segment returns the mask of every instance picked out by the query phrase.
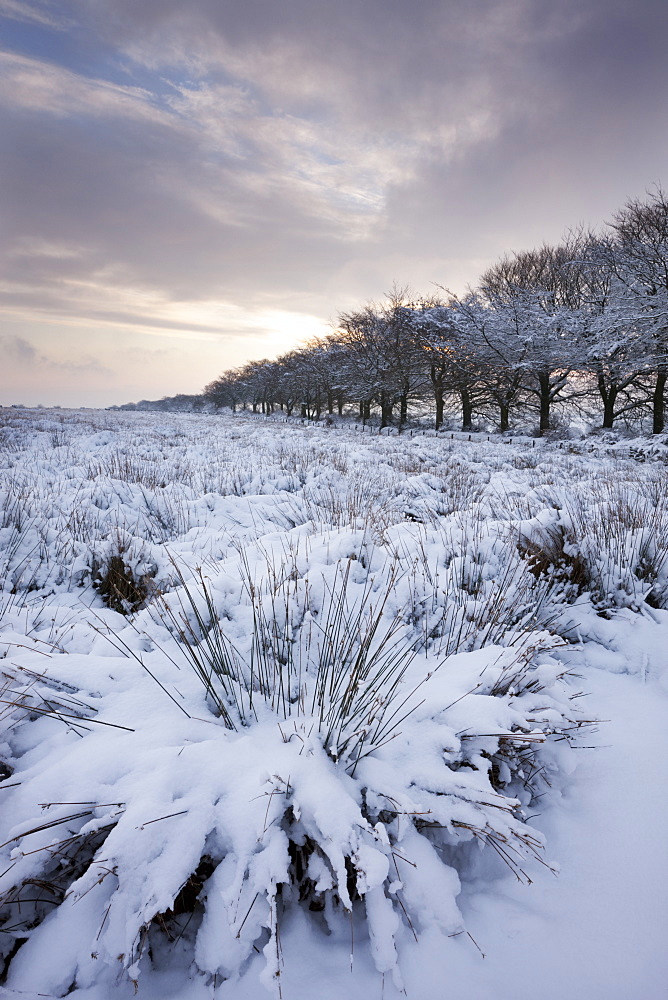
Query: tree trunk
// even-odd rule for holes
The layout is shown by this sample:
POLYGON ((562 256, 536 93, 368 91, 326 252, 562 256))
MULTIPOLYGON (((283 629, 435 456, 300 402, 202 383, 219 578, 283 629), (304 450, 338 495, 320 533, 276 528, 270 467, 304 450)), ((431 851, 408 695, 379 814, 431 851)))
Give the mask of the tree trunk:
POLYGON ((393 404, 387 395, 383 392, 380 397, 381 413, 381 421, 380 425, 381 429, 386 427, 392 423, 392 414, 393 404))
POLYGON ((604 401, 604 408, 603 429, 610 429, 613 427, 614 419, 614 394, 610 393, 604 401))
POLYGON ((653 418, 653 425, 652 434, 658 434, 663 432, 665 424, 665 391, 668 378, 668 366, 664 365, 660 365, 657 371, 656 380, 654 388, 652 400, 653 418))
POLYGON ((462 431, 470 431, 472 428, 472 422, 473 406, 467 386, 460 388, 460 397, 462 408, 462 431))
POLYGON ((434 365, 430 365, 430 379, 434 393, 435 405, 435 430, 439 430, 443 422, 444 406, 443 381, 442 372, 434 365))
POLYGON ((400 406, 399 429, 400 433, 402 429, 407 420, 408 402, 408 397, 407 393, 402 393, 400 397, 400 406))
POLYGON ((338 415, 343 417, 343 399, 340 395, 337 400, 338 415))
POLYGON ((509 407, 508 403, 505 399, 499 401, 500 417, 500 432, 502 433, 508 431, 509 427, 509 407))
POLYGON ((538 376, 540 392, 540 421, 539 426, 540 436, 550 429, 550 415, 551 393, 550 378, 549 373, 542 373, 538 376))
POLYGON ((614 386, 607 387, 603 373, 599 371, 597 382, 604 409, 602 425, 604 429, 612 429, 615 417, 614 408, 618 392, 614 386))
POLYGON ((444 401, 443 390, 441 385, 434 386, 435 406, 435 429, 438 431, 441 427, 443 423, 444 409, 444 401))
POLYGON ((302 402, 301 407, 301 415, 302 419, 306 419, 308 416, 307 408, 307 404, 302 402))
POLYGON ((330 415, 334 413, 334 397, 332 392, 329 389, 327 392, 327 410, 330 415))

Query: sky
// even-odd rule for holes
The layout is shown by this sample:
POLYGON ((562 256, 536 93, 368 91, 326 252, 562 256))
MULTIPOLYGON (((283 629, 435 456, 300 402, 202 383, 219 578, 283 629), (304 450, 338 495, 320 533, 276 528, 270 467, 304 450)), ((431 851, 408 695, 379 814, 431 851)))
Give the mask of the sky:
POLYGON ((503 254, 559 240, 570 226, 601 226, 627 201, 668 180, 668 5, 662 0, 167 0, 0 0, 0 404, 102 406, 199 390, 223 371, 252 359, 270 358, 331 329, 339 313, 381 298, 396 285, 427 295, 442 287, 460 293, 503 254))

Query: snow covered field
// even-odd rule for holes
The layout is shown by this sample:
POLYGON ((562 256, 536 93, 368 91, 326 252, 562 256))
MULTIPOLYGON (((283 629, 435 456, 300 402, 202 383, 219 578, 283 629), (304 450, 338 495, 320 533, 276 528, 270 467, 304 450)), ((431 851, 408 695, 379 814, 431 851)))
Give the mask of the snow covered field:
POLYGON ((617 448, 609 441, 566 443, 386 436, 228 416, 2 410, 0 434, 0 631, 2 666, 0 716, 0 895, 6 996, 120 1000, 125 997, 254 1000, 273 994, 291 1000, 455 996, 464 1000, 658 999, 665 996, 668 881, 665 861, 668 668, 668 511, 665 446, 617 448))

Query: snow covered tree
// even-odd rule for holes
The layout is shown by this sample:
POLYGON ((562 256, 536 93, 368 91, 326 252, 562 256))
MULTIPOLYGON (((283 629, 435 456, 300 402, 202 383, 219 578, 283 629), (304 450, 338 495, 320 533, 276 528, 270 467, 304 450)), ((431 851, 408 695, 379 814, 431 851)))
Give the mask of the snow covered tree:
POLYGON ((457 309, 450 303, 444 304, 435 300, 423 300, 414 307, 413 323, 414 337, 427 369, 435 406, 435 429, 439 430, 443 423, 446 398, 455 396, 461 408, 463 431, 471 431, 474 409, 484 396, 485 386, 474 348, 467 341, 466 333, 459 328, 457 309))
POLYGON ((381 411, 381 428, 391 425, 394 407, 399 405, 399 429, 406 423, 409 401, 425 389, 426 381, 424 365, 413 335, 413 308, 404 291, 394 291, 383 305, 368 304, 360 311, 342 314, 339 319, 339 328, 336 339, 341 347, 345 349, 350 383, 356 387, 356 394, 363 407, 376 401, 381 411))
POLYGON ((231 370, 224 373, 205 387, 202 395, 217 408, 228 407, 234 412, 238 404, 243 401, 243 393, 239 378, 239 370, 231 370))
POLYGON ((510 411, 522 398, 528 349, 525 341, 521 310, 516 299, 490 304, 479 292, 471 292, 464 298, 453 302, 459 329, 476 369, 486 388, 486 396, 499 410, 499 430, 503 433, 510 428, 510 411))
POLYGON ((647 398, 646 383, 652 362, 647 353, 647 343, 642 334, 627 288, 608 266, 597 245, 593 245, 589 250, 590 263, 582 266, 583 288, 582 308, 578 310, 576 334, 579 344, 579 353, 582 359, 581 377, 589 381, 600 397, 603 407, 602 428, 611 429, 617 417, 638 411, 647 398))
POLYGON ((583 240, 581 236, 557 246, 544 245, 536 250, 522 252, 504 258, 485 272, 481 280, 481 291, 500 321, 508 323, 508 335, 523 345, 521 366, 525 372, 524 389, 536 399, 539 412, 539 430, 541 434, 549 430, 552 406, 566 399, 569 393, 569 374, 583 362, 577 351, 577 341, 573 336, 577 312, 581 305, 584 288, 581 263, 583 240))
POLYGON ((611 236, 600 243, 598 249, 599 259, 609 268, 626 291, 634 312, 634 324, 638 335, 645 343, 653 362, 654 378, 652 398, 653 433, 662 433, 665 425, 665 398, 668 379, 668 196, 660 187, 646 196, 646 200, 630 200, 614 217, 609 227, 612 231, 611 236))

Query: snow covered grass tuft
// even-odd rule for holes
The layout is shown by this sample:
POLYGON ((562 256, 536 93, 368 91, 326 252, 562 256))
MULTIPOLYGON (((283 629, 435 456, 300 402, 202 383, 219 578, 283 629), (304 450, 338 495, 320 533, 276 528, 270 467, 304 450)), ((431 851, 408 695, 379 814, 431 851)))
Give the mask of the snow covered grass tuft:
POLYGON ((427 932, 458 936, 464 929, 456 898, 479 849, 486 848, 525 883, 545 860, 542 837, 529 821, 533 801, 568 778, 571 743, 591 724, 579 709, 578 671, 602 617, 666 603, 666 507, 650 465, 632 469, 620 461, 614 481, 598 486, 605 463, 542 450, 527 461, 509 445, 477 444, 457 452, 448 440, 368 439, 311 428, 257 427, 251 419, 97 414, 20 414, 5 419, 0 534, 3 679, 0 689, 0 904, 6 983, 11 990, 61 996, 94 986, 113 997, 119 978, 137 982, 148 971, 178 969, 212 987, 238 982, 262 957, 268 989, 282 991, 281 925, 299 911, 324 943, 350 938, 401 988, 400 956, 407 939, 427 932))
POLYGON ((668 504, 662 487, 658 489, 659 483, 649 478, 640 483, 607 481, 588 485, 585 490, 575 488, 568 491, 557 491, 547 494, 554 510, 551 516, 546 512, 539 521, 521 529, 520 545, 534 574, 561 580, 572 594, 588 593, 603 610, 612 606, 638 609, 645 603, 656 608, 665 608, 668 597, 668 504))
POLYGON ((376 578, 362 569, 363 581, 352 579, 356 561, 351 557, 335 565, 334 572, 322 577, 319 598, 315 598, 310 582, 288 578, 277 588, 256 586, 254 572, 241 554, 242 581, 252 612, 251 643, 245 655, 232 643, 217 612, 215 598, 200 569, 196 594, 177 568, 182 587, 177 593, 178 611, 169 598, 163 598, 158 614, 179 638, 213 708, 231 730, 251 725, 271 711, 280 723, 306 719, 315 728, 327 754, 354 772, 359 761, 394 737, 396 729, 418 704, 402 684, 416 652, 417 641, 408 632, 401 614, 385 619, 385 608, 396 584, 396 564, 382 582, 383 592, 375 590, 376 578))
MULTIPOLYGON (((440 668, 421 664, 404 693, 403 720, 365 717, 374 730, 369 740, 345 727, 355 715, 343 713, 340 700, 316 696, 316 712, 301 708, 287 718, 268 703, 252 703, 256 719, 235 731, 215 723, 219 713, 180 714, 171 699, 146 712, 152 693, 136 679, 125 699, 142 699, 132 712, 127 703, 122 730, 112 719, 81 712, 75 724, 54 707, 33 724, 64 722, 80 737, 75 742, 51 737, 48 755, 41 740, 21 769, 21 785, 4 793, 12 795, 13 819, 3 833, 7 863, 0 885, 10 941, 24 942, 12 964, 11 986, 21 989, 35 983, 57 995, 75 981, 82 987, 106 967, 110 976, 119 962, 133 980, 149 958, 160 954, 171 934, 188 944, 201 975, 235 980, 258 948, 266 955, 268 985, 280 979, 279 923, 288 906, 306 907, 328 934, 352 919, 365 930, 377 969, 398 976, 396 939, 404 923, 414 934, 433 924, 449 935, 463 929, 456 903, 460 880, 452 863, 458 846, 473 839, 493 847, 522 879, 529 880, 525 864, 540 855, 543 839, 524 822, 522 808, 530 799, 534 748, 578 725, 560 704, 560 666, 550 658, 546 641, 540 665, 534 660, 532 681, 509 697, 506 680, 519 677, 517 650, 497 648, 454 657, 440 668), (56 969, 34 971, 54 940, 71 942, 56 969), (422 682, 420 702, 406 706, 418 676, 422 682), (190 897, 191 913, 176 919, 190 897)), ((27 717, 40 710, 24 702, 27 717)))

